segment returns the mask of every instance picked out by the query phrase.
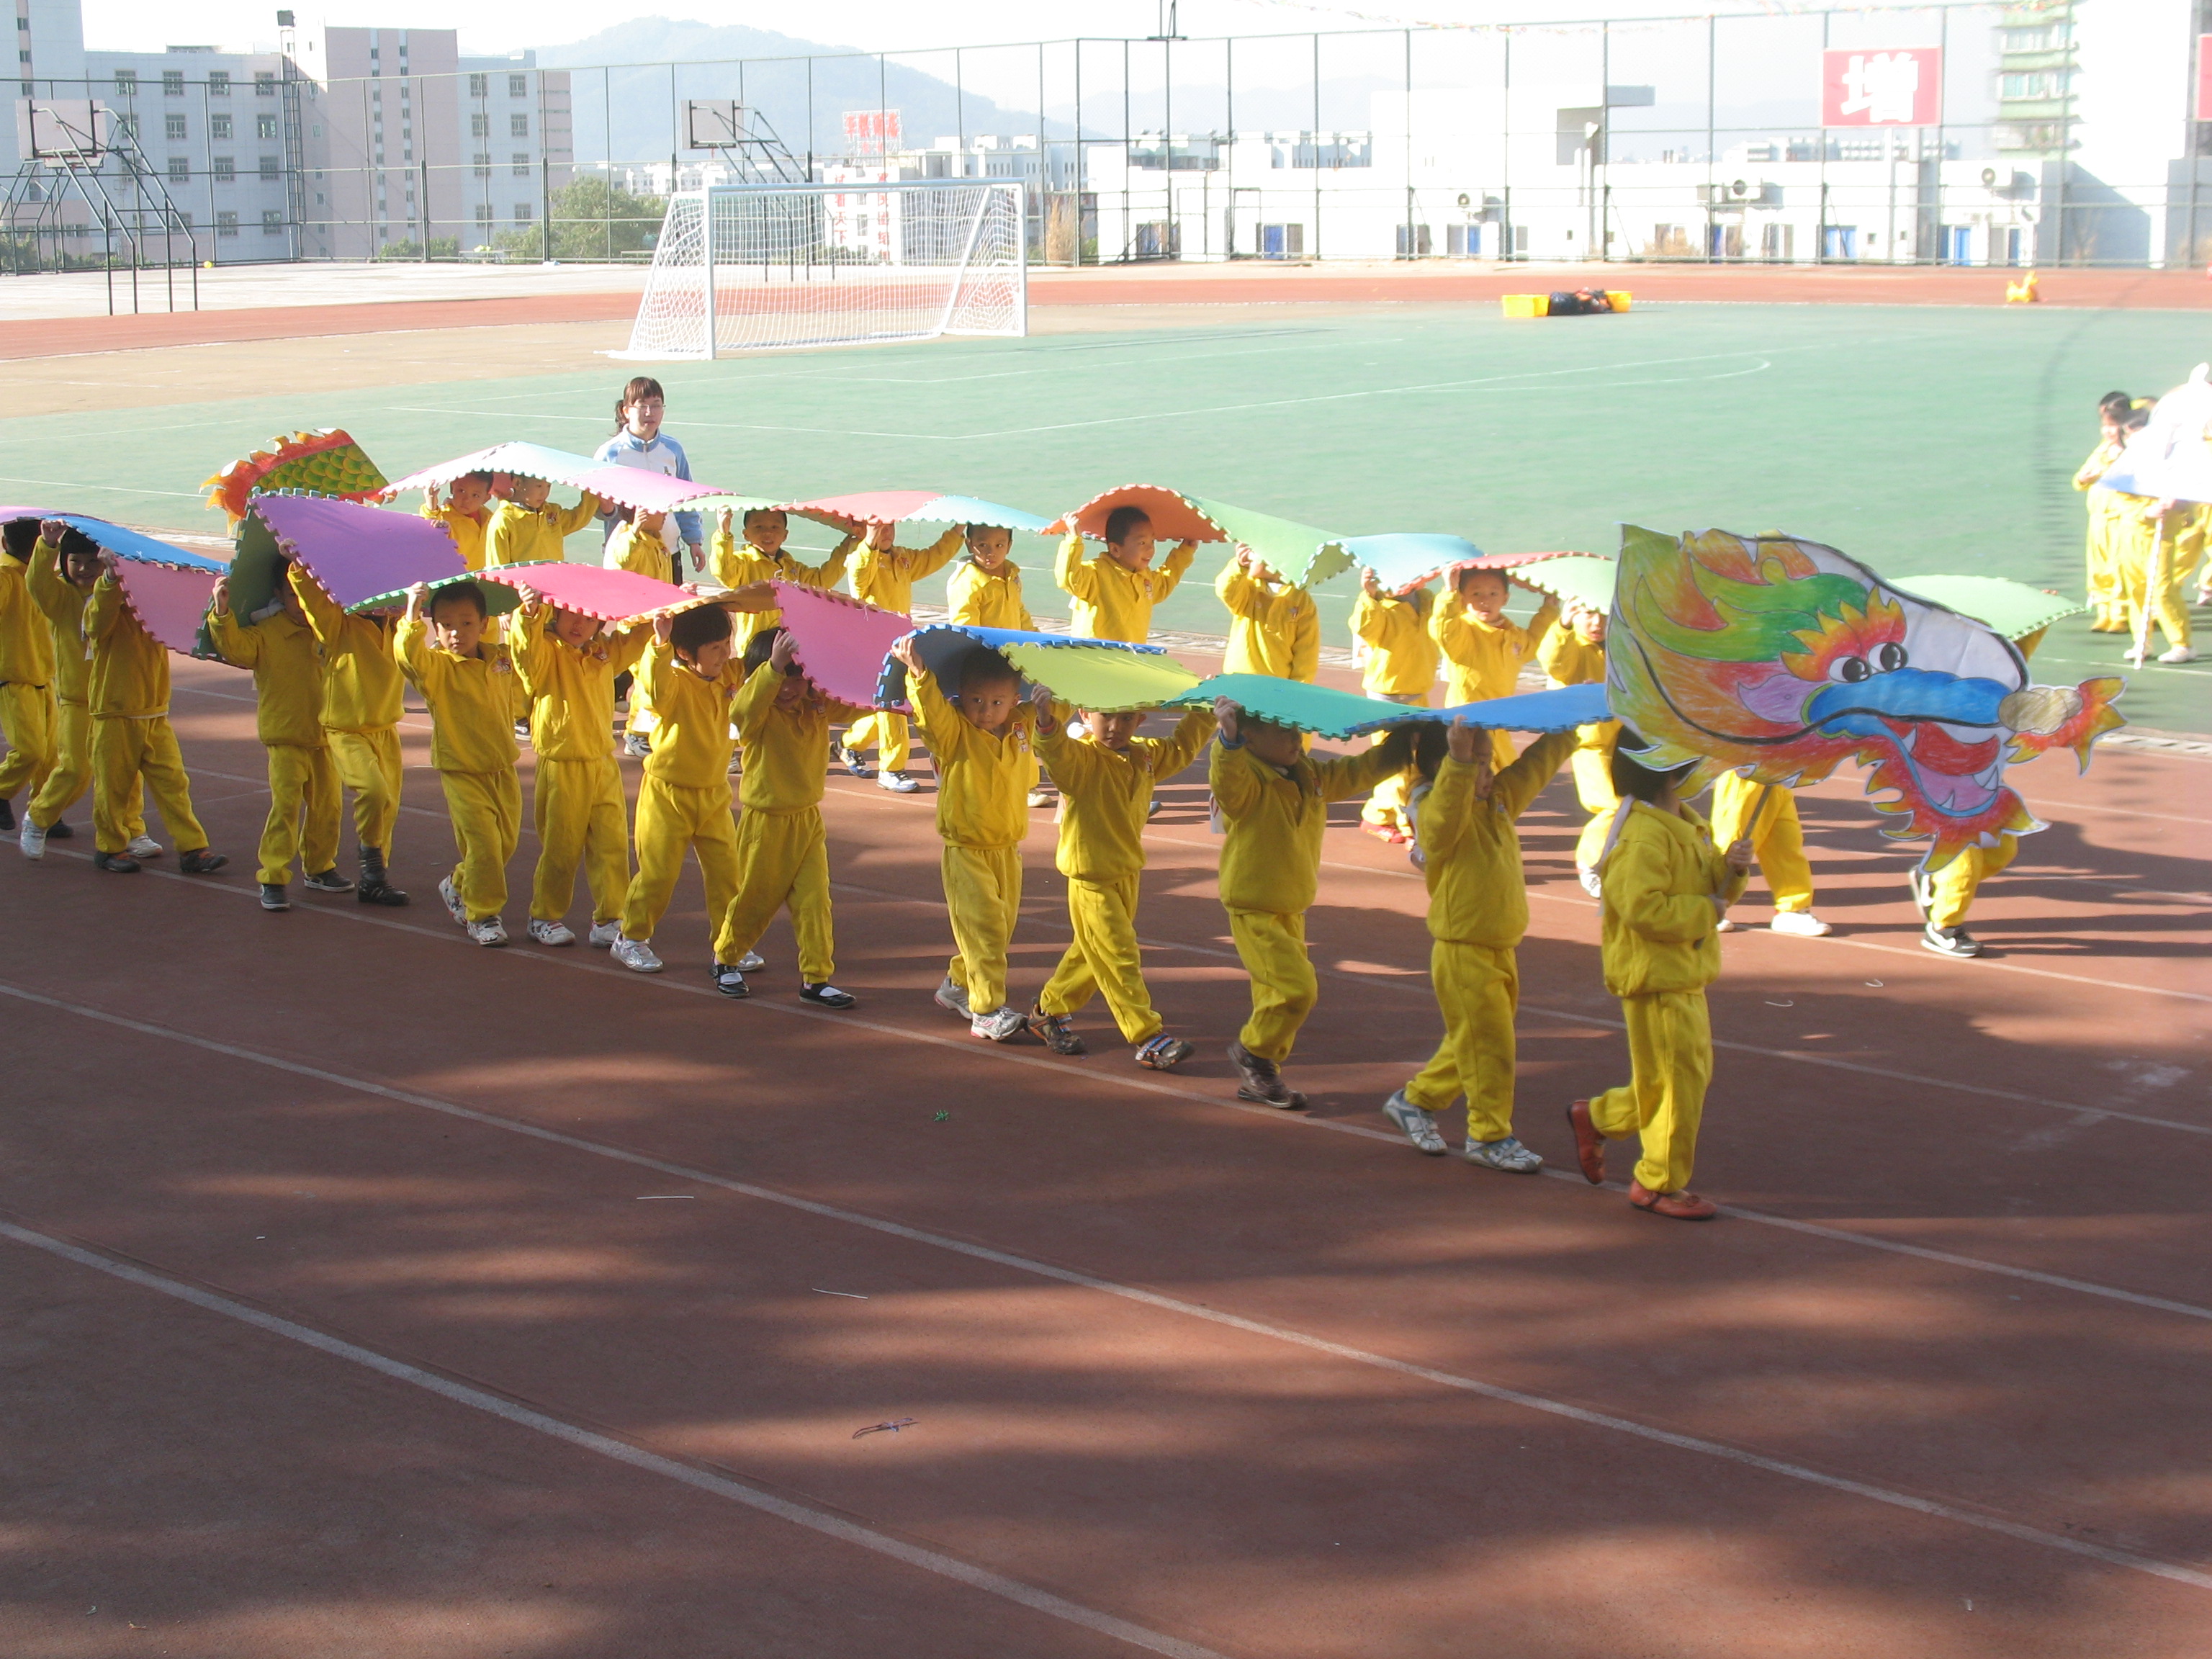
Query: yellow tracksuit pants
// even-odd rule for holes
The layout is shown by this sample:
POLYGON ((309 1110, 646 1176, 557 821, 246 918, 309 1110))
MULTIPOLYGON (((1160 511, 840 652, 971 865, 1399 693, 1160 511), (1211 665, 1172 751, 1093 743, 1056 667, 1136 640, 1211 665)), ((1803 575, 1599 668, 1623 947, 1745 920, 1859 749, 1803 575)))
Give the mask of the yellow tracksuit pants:
POLYGON ((723 942, 728 912, 737 891, 737 839, 727 787, 699 788, 670 785, 648 775, 641 784, 635 817, 636 872, 629 884, 621 915, 623 937, 642 942, 651 939, 670 902, 688 848, 696 852, 705 887, 707 913, 716 938, 715 960, 733 963, 743 952, 726 952, 723 942))
MULTIPOLYGON (((56 727, 56 760, 29 808, 33 823, 48 829, 83 797, 92 784, 91 750, 92 720, 88 708, 84 703, 63 702, 58 704, 56 727)), ((143 788, 131 795, 125 826, 126 841, 143 833, 143 788)))
POLYGON ((92 721, 91 757, 94 781, 95 847, 102 854, 120 854, 143 828, 142 786, 150 791, 179 853, 205 850, 209 839, 192 811, 188 778, 173 732, 167 717, 95 716, 92 721))
POLYGON ((380 849, 389 861, 400 805, 403 769, 400 743, 396 727, 386 726, 362 732, 326 730, 325 735, 340 782, 354 793, 354 817, 357 845, 380 849))
POLYGON ((1714 785, 1711 824, 1714 847, 1724 849, 1738 839, 1749 836, 1759 870, 1766 880, 1777 912, 1808 912, 1814 898, 1812 872, 1804 851, 1802 829, 1793 791, 1755 784, 1734 774, 1724 774, 1714 785))
POLYGON ((1513 949, 1440 939, 1432 942, 1431 977, 1446 1030, 1431 1061, 1404 1088, 1407 1097, 1425 1111, 1443 1110, 1463 1092, 1468 1103, 1468 1133, 1473 1141, 1495 1141, 1512 1135, 1516 1054, 1515 1024, 1518 988, 1516 951, 1513 949))
POLYGON ((629 830, 625 799, 618 765, 611 756, 590 760, 538 760, 533 795, 533 823, 539 842, 530 912, 533 919, 557 922, 570 908, 580 862, 585 871, 594 924, 614 921, 622 915, 630 880, 629 830))
POLYGON ((811 805, 796 811, 745 810, 737 823, 737 889, 717 941, 717 958, 736 962, 755 947, 779 908, 789 910, 802 981, 813 985, 829 981, 834 972, 832 908, 824 827, 818 808, 811 805))
POLYGON ((1665 1193, 1683 1190, 1690 1184, 1704 1098, 1711 1077, 1711 1040, 1705 994, 1699 990, 1648 994, 1621 998, 1632 1063, 1632 1082, 1594 1097, 1589 1104, 1592 1124, 1608 1139, 1641 1133, 1642 1154, 1635 1168, 1635 1181, 1649 1192, 1665 1193))
POLYGON ((1006 1003, 1008 952, 1021 902, 1023 873, 1019 848, 977 848, 946 844, 941 863, 943 884, 956 951, 946 969, 952 983, 967 990, 971 1013, 980 1016, 995 1012, 1006 1003))
POLYGON ((905 715, 891 711, 877 711, 855 722, 843 735, 843 745, 858 752, 874 746, 880 749, 878 765, 884 770, 904 770, 909 763, 911 752, 908 720, 905 715))
POLYGON ((1968 848, 1935 873, 1929 921, 1938 927, 1954 927, 1963 924, 1983 879, 2002 871, 2011 863, 2018 848, 2018 839, 2008 832, 2000 836, 2001 844, 1995 848, 1968 848))
POLYGON ((1571 753, 1570 763, 1579 804, 1590 817, 1578 837, 1574 859, 1578 870, 1594 869, 1600 857, 1619 799, 1611 785, 1609 754, 1602 750, 1578 748, 1571 753))
POLYGON ((2130 635, 2144 627, 2142 618, 2145 605, 2170 647, 2186 647, 2191 643, 2191 628, 2184 591, 2191 562, 2169 542, 2160 556, 2161 570, 2155 592, 2149 592, 2151 546, 2148 537, 2134 537, 2117 559, 2118 577, 2130 635))
POLYGON ((513 768, 489 773, 440 772, 459 860, 451 877, 471 922, 500 915, 507 897, 506 866, 518 847, 522 812, 520 781, 513 768))
MULTIPOLYGON (((1409 831, 1411 827, 1406 817, 1405 804, 1419 769, 1411 766, 1380 781, 1360 811, 1363 823, 1409 831)), ((1424 694, 1382 694, 1389 701, 1409 707, 1426 707, 1427 698, 1424 694)), ((1388 740, 1389 732, 1377 732, 1370 740, 1370 748, 1388 740)))
POLYGON ((1161 1031, 1164 1023, 1152 1006, 1144 979, 1134 922, 1141 878, 1133 874, 1108 884, 1070 878, 1067 904, 1074 939, 1038 997, 1037 1007, 1047 1015, 1074 1014, 1102 992, 1121 1034, 1132 1044, 1141 1043, 1161 1031))
POLYGON ((1288 1060, 1301 1027, 1317 1001, 1317 980, 1306 951, 1304 915, 1271 913, 1231 908, 1228 912, 1233 941, 1251 981, 1252 1013, 1239 1034, 1239 1042, 1250 1053, 1280 1064, 1288 1060))
POLYGON ((7 800, 27 787, 35 794, 53 769, 57 757, 57 702, 51 685, 0 684, 0 730, 9 745, 7 756, 0 761, 0 800, 7 800))
POLYGON ((294 857, 299 857, 305 874, 330 871, 335 866, 341 819, 341 798, 337 772, 328 748, 274 744, 266 748, 271 802, 259 843, 258 880, 280 885, 289 881, 294 857))

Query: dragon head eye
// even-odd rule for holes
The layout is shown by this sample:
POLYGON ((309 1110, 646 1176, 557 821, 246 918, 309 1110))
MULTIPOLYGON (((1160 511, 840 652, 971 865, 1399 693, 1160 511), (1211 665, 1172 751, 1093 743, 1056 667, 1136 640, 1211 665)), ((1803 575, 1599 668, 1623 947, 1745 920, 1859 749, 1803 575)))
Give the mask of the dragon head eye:
POLYGON ((1885 641, 1877 647, 1874 655, 1875 665, 1878 672, 1894 672, 1906 665, 1907 654, 1904 647, 1896 641, 1885 641))
POLYGON ((1864 658, 1846 655, 1837 659, 1831 665, 1830 672, 1832 678, 1842 683, 1856 684, 1869 679, 1874 671, 1864 658))

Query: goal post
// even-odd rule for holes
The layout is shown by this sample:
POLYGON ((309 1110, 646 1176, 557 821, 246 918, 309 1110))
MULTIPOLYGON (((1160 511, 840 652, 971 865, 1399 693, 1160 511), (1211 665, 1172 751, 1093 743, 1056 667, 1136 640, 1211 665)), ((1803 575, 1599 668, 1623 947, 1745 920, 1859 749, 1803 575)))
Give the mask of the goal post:
POLYGON ((732 352, 927 339, 942 335, 1021 336, 1026 332, 1026 191, 1018 181, 945 179, 724 185, 672 195, 627 350, 615 356, 639 361, 705 360, 732 352))

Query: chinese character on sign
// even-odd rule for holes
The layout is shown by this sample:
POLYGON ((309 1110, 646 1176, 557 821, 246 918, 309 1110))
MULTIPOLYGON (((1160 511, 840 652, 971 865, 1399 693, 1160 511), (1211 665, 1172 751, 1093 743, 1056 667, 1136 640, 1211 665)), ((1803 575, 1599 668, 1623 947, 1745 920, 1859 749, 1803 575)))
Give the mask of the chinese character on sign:
POLYGON ((1936 48, 1900 48, 1883 51, 1832 50, 1824 52, 1823 124, 1826 126, 1931 126, 1942 122, 1942 53, 1936 48))
POLYGON ((902 118, 898 110, 848 111, 843 115, 843 128, 849 151, 853 154, 882 155, 902 140, 902 118))

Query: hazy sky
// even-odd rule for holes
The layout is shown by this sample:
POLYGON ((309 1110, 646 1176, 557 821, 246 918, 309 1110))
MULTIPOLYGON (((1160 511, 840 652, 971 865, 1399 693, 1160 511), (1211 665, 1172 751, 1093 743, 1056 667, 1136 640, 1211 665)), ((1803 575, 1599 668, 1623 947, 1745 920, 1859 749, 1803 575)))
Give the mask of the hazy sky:
MULTIPOLYGON (((832 44, 884 50, 1094 35, 1148 35, 1157 27, 1157 0, 1069 0, 1047 9, 1024 0, 960 0, 957 5, 916 5, 913 0, 816 0, 805 9, 681 0, 639 0, 639 14, 773 28, 832 44)), ((1182 0, 1178 27, 1186 35, 1241 33, 1405 23, 1455 23, 1741 11, 1811 9, 1786 0, 1349 0, 1342 6, 1262 0, 1182 0)), ((294 6, 300 18, 343 25, 459 27, 465 50, 488 52, 558 45, 590 36, 606 27, 617 9, 595 0, 348 0, 339 6, 294 6)), ((274 0, 196 0, 185 9, 156 0, 83 0, 88 46, 104 50, 149 50, 167 44, 240 45, 274 39, 274 0)))

